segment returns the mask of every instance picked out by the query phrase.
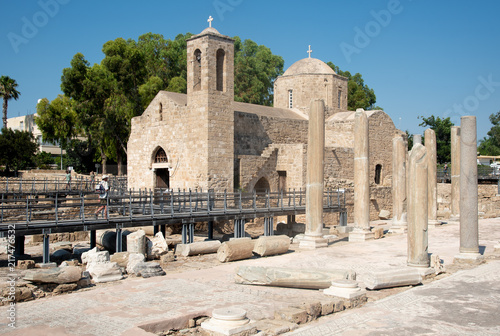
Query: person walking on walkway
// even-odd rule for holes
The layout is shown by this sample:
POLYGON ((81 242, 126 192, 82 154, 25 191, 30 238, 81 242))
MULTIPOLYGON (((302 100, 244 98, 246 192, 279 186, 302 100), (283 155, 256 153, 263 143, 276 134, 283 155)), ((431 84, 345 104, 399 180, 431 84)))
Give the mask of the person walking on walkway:
POLYGON ((107 207, 107 201, 109 188, 108 179, 108 175, 103 175, 102 180, 96 188, 96 190, 99 194, 100 206, 95 213, 95 215, 96 219, 97 219, 100 212, 104 210, 104 216, 107 220, 108 216, 107 207))

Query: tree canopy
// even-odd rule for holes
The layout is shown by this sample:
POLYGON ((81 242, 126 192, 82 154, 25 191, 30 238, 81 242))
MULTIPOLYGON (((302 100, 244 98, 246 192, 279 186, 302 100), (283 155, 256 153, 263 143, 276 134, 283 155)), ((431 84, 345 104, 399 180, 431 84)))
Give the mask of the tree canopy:
POLYGON ((451 161, 451 126, 455 125, 451 121, 449 117, 445 118, 436 117, 432 115, 426 118, 427 117, 420 116, 419 119, 422 119, 422 123, 419 124, 419 126, 428 127, 434 130, 436 135, 437 159, 437 163, 446 163, 451 161))
POLYGON ((0 165, 5 165, 5 171, 8 172, 12 169, 16 172, 22 169, 33 166, 36 153, 38 149, 38 145, 34 138, 33 134, 30 132, 15 130, 8 128, 3 128, 0 137, 0 165))
POLYGON ((354 76, 348 71, 342 71, 339 67, 335 65, 331 62, 326 63, 339 75, 343 76, 348 78, 348 109, 354 111, 359 108, 362 108, 366 110, 381 109, 379 106, 375 106, 376 100, 376 96, 373 89, 370 88, 365 84, 361 74, 357 72, 354 76))
POLYGON ((17 89, 18 84, 15 80, 7 76, 0 76, 0 95, 3 99, 3 127, 7 129, 8 109, 8 101, 12 99, 16 100, 20 97, 20 93, 17 89))
POLYGON ((273 104, 273 92, 274 82, 277 77, 283 73, 284 61, 281 56, 273 55, 270 49, 263 45, 259 45, 251 40, 247 39, 242 42, 240 38, 236 35, 234 44, 235 52, 235 74, 235 84, 234 91, 235 101, 270 106, 273 104))
POLYGON ((487 155, 496 156, 500 155, 500 111, 490 115, 489 119, 493 126, 491 128, 488 132, 486 137, 479 141, 478 151, 479 151, 481 155, 487 155))

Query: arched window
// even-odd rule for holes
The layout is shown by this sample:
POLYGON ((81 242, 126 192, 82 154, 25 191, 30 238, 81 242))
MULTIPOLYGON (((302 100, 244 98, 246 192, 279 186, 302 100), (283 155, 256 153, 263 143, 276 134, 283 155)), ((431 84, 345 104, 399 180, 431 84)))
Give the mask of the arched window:
POLYGON ((160 121, 164 120, 161 118, 163 117, 162 114, 163 110, 162 107, 162 103, 159 103, 159 121, 160 121))
POLYGON ((168 162, 168 160, 167 156, 165 152, 162 148, 159 148, 157 152, 156 153, 154 160, 154 163, 164 163, 168 162))
POLYGON ((201 88, 201 51, 198 49, 196 49, 193 56, 193 90, 198 92, 201 88))
POLYGON ((377 164, 375 167, 375 182, 376 184, 380 184, 381 180, 382 166, 381 164, 377 164))
POLYGON ((225 53, 223 49, 218 49, 216 55, 216 90, 219 91, 224 91, 224 77, 225 53))

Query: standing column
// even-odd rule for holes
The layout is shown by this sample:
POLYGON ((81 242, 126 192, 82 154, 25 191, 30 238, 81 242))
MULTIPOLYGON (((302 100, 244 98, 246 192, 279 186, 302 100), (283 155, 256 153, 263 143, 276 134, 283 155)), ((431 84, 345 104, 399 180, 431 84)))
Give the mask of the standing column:
POLYGON ((450 222, 459 224, 460 214, 460 149, 460 126, 452 126, 451 129, 451 213, 450 222))
POLYGON ((413 146, 415 146, 417 144, 422 144, 422 135, 420 134, 414 134, 413 137, 413 146))
POLYGON ((349 235, 349 241, 362 241, 374 238, 374 234, 370 231, 370 221, 369 212, 370 198, 369 191, 369 132, 367 115, 363 109, 358 109, 355 114, 354 135, 354 230, 349 235))
POLYGON ((406 166, 407 146, 402 134, 397 134, 393 139, 393 156, 392 169, 393 175, 392 184, 393 206, 393 221, 391 229, 392 232, 406 233, 408 224, 407 226, 406 200, 407 202, 406 193, 406 166))
POLYGON ((427 150, 422 144, 415 144, 411 151, 409 161, 409 182, 408 205, 408 256, 407 265, 415 267, 430 267, 430 262, 428 252, 428 189, 428 169, 427 150))
POLYGON ((327 246, 327 241, 323 236, 323 198, 324 176, 324 157, 325 135, 324 110, 325 108, 323 100, 312 100, 310 107, 308 133, 307 164, 306 203, 306 230, 304 238, 300 242, 299 247, 312 249, 327 246))
POLYGON ((425 141, 425 145, 427 152, 427 157, 428 163, 427 167, 428 171, 428 225, 434 227, 442 222, 437 220, 437 157, 436 138, 435 131, 431 129, 426 129, 424 133, 425 141))
POLYGON ((476 116, 462 116, 461 121, 460 148, 460 244, 459 255, 455 256, 455 261, 477 261, 483 258, 479 251, 478 222, 478 191, 477 168, 477 153, 476 120, 476 116))

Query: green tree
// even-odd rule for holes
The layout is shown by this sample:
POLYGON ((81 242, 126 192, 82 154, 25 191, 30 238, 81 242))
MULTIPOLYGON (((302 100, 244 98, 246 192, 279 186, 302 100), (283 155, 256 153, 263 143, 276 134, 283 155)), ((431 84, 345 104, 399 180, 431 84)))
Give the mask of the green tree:
POLYGON ((94 170, 95 168, 94 164, 95 150, 93 147, 89 146, 89 142, 76 139, 72 139, 69 143, 66 152, 64 156, 64 162, 65 166, 72 166, 74 170, 80 173, 87 173, 94 170))
POLYGON ((376 96, 373 89, 370 88, 365 84, 361 74, 357 73, 353 75, 348 71, 342 71, 339 67, 335 65, 331 62, 326 63, 339 75, 343 76, 348 78, 348 109, 354 111, 359 108, 362 108, 366 110, 382 109, 381 107, 375 106, 376 100, 376 96))
POLYGON ((19 170, 34 166, 34 161, 35 155, 38 149, 38 146, 32 133, 24 131, 14 130, 7 128, 3 128, 0 137, 0 165, 5 165, 5 172, 9 172, 12 168, 17 175, 18 170, 19 170))
POLYGON ((490 155, 495 156, 500 155, 500 111, 490 115, 489 119, 493 126, 491 128, 488 132, 486 137, 479 141, 478 151, 479 151, 481 155, 490 155))
POLYGON ((37 105, 37 115, 35 118, 35 122, 42 134, 43 140, 53 143, 59 143, 63 149, 67 149, 67 142, 81 133, 79 127, 77 116, 74 107, 74 102, 69 97, 62 95, 57 95, 59 96, 50 103, 47 98, 43 98, 37 105))
POLYGON ((274 82, 277 77, 283 73, 284 61, 281 56, 273 55, 270 49, 263 45, 259 45, 253 41, 248 39, 242 42, 240 38, 236 35, 234 45, 234 67, 235 85, 234 89, 235 101, 237 101, 261 105, 272 106, 273 100, 273 92, 274 82))
POLYGON ((419 124, 419 126, 428 127, 434 130, 436 135, 437 158, 437 162, 441 164, 446 163, 451 161, 451 128, 454 124, 451 122, 450 118, 440 118, 432 115, 428 118, 421 116, 417 118, 422 119, 422 123, 419 124))
POLYGON ((42 152, 38 152, 35 156, 34 161, 37 167, 41 169, 50 169, 50 165, 54 164, 56 163, 54 159, 50 153, 43 151, 42 152))
POLYGON ((12 99, 16 100, 20 97, 20 93, 17 89, 18 84, 15 80, 7 76, 0 76, 0 95, 3 99, 3 128, 7 128, 8 105, 8 101, 12 99))

